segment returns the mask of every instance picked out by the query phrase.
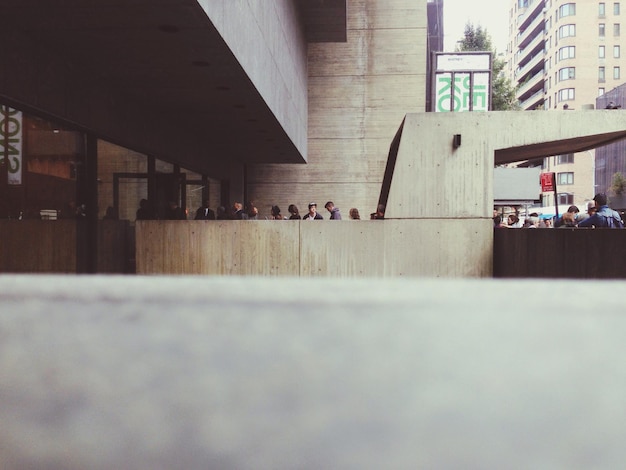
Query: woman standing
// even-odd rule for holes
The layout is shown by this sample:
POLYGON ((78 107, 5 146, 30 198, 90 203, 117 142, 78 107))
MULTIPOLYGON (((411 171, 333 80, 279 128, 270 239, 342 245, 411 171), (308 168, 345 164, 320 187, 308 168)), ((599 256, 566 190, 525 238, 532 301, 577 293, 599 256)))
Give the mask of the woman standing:
POLYGON ((298 208, 294 204, 290 204, 288 208, 288 212, 291 214, 289 218, 289 220, 301 220, 301 216, 300 216, 298 208))

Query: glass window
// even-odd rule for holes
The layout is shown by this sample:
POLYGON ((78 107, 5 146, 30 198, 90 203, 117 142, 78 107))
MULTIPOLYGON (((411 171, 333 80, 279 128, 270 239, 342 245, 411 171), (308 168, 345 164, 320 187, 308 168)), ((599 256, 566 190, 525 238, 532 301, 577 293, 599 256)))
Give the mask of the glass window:
POLYGON ((561 6, 558 11, 558 17, 560 18, 568 16, 572 16, 575 15, 575 3, 569 3, 561 6))
POLYGON ((620 35, 620 25, 619 23, 615 23, 613 26, 613 33, 614 37, 619 37, 620 35))
POLYGON ((564 172, 560 173, 557 173, 557 184, 560 185, 570 185, 574 184, 574 173, 572 172, 564 172))
POLYGON ((602 87, 598 89, 598 96, 602 96, 605 92, 605 88, 602 87))
POLYGON ((575 98, 575 89, 573 88, 567 88, 565 89, 559 90, 558 94, 558 98, 559 102, 561 102, 569 100, 574 100, 575 98))
POLYGON ((575 58, 575 46, 566 46, 568 47, 563 47, 559 49, 558 54, 558 59, 561 60, 570 59, 575 58))
POLYGON ((613 68, 613 78, 616 79, 620 79, 620 68, 621 67, 617 66, 613 68))
POLYGON ((564 25, 559 28, 558 32, 558 36, 559 38, 572 37, 576 35, 576 29, 574 24, 567 24, 569 25, 564 25))
POLYGON ((605 68, 604 66, 600 66, 598 69, 598 79, 600 82, 604 82, 606 77, 605 76, 605 68))
POLYGON ((600 17, 604 17, 606 12, 605 9, 605 3, 603 2, 601 3, 599 3, 599 8, 598 13, 600 17))
POLYGON ((616 15, 620 15, 620 4, 619 2, 615 2, 614 4, 613 2, 613 14, 616 15))
POLYGON ((605 46, 599 46, 598 53, 598 57, 601 58, 605 58, 605 46))
POLYGON ((599 26, 599 30, 598 33, 600 37, 604 37, 605 35, 605 24, 603 23, 601 23, 597 26, 599 26))
POLYGON ((575 67, 567 67, 559 70, 559 81, 569 80, 570 79, 574 79, 575 77, 575 67))
POLYGON ((574 156, 573 152, 568 154, 557 155, 557 164, 563 164, 574 163, 574 156))
POLYGON ((613 57, 616 58, 620 58, 620 47, 619 45, 615 45, 613 48, 613 57))
POLYGON ((558 196, 558 205, 572 205, 574 202, 574 195, 569 193, 559 193, 558 196))

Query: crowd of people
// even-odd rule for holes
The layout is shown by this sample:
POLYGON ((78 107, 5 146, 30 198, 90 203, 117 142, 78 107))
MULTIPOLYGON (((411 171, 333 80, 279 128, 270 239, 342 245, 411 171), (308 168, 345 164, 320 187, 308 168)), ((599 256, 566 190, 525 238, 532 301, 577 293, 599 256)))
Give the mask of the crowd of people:
MULTIPOLYGON (((209 201, 204 201, 203 205, 196 210, 194 220, 260 220, 258 208, 251 202, 245 206, 240 202, 235 202, 229 210, 223 206, 219 206, 215 212, 209 206, 209 201)), ((317 211, 317 203, 309 202, 307 214, 301 215, 298 208, 295 204, 289 204, 288 209, 289 216, 283 215, 279 206, 273 205, 270 210, 270 215, 264 218, 268 220, 323 220, 324 216, 317 211)), ((165 217, 160 217, 169 220, 187 220, 187 215, 176 202, 170 200, 165 217)), ((159 217, 150 215, 148 200, 142 198, 135 216, 137 220, 155 219, 159 217)), ((331 200, 324 205, 330 220, 342 220, 342 215, 340 210, 331 200)), ((384 219, 384 205, 379 205, 376 211, 370 214, 370 219, 384 219)), ((349 214, 350 220, 361 220, 358 208, 351 208, 349 214)))
POLYGON ((574 205, 570 206, 566 212, 560 217, 548 218, 541 218, 538 213, 532 213, 522 222, 516 214, 509 214, 504 223, 503 217, 494 210, 494 215, 493 219, 495 228, 611 228, 624 228, 624 222, 620 214, 608 206, 608 199, 605 193, 599 193, 594 196, 593 200, 588 203, 586 212, 581 213, 578 207, 574 205))

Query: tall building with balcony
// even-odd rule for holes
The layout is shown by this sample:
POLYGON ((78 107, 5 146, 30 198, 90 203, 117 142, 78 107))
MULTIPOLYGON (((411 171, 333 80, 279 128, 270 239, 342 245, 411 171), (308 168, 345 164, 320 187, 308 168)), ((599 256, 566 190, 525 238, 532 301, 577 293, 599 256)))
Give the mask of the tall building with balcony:
MULTIPOLYGON (((509 65, 508 70, 512 82, 518 87, 517 97, 523 110, 540 111, 593 109, 597 97, 624 83, 622 74, 626 72, 621 56, 626 44, 621 34, 621 2, 599 2, 595 0, 511 0, 509 12, 510 36, 507 49, 509 65)), ((596 184, 594 177, 595 151, 591 149, 586 151, 573 154, 547 156, 541 163, 545 171, 556 173, 558 205, 582 205, 593 197, 593 193, 609 189, 596 184)), ((544 206, 554 206, 555 193, 544 193, 542 197, 544 206)))

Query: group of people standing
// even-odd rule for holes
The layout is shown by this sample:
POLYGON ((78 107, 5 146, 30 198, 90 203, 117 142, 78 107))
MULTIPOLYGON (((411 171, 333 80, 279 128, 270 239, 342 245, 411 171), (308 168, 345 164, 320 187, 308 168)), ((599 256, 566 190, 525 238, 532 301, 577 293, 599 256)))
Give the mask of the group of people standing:
MULTIPOLYGON (((248 204, 247 210, 244 210, 243 205, 238 202, 234 203, 229 217, 224 207, 219 207, 216 215, 208 206, 208 200, 196 212, 194 220, 218 220, 222 219, 239 220, 259 220, 259 211, 253 203, 248 204)), ((271 206, 269 220, 323 220, 324 216, 317 211, 317 203, 311 201, 308 205, 308 213, 301 215, 298 208, 295 204, 290 204, 288 208, 289 217, 283 215, 279 206, 275 205, 271 206)), ((328 212, 330 220, 342 220, 342 215, 340 209, 334 205, 333 201, 328 201, 324 206, 328 212)), ((360 215, 358 209, 352 208, 349 213, 351 220, 360 220, 360 215)), ((384 213, 381 208, 378 213, 382 216, 384 213)))
POLYGON ((593 201, 588 204, 586 214, 581 214, 579 208, 574 205, 570 206, 567 211, 560 218, 541 220, 537 213, 533 213, 528 216, 522 224, 517 215, 513 214, 509 215, 507 219, 507 224, 503 224, 502 219, 500 215, 494 215, 494 228, 552 228, 574 228, 578 227, 583 228, 624 228, 624 223, 619 213, 608 206, 608 199, 605 193, 599 193, 594 196, 593 201))
MULTIPOLYGON (((249 203, 245 209, 241 202, 234 202, 229 211, 222 205, 215 211, 209 207, 209 201, 204 201, 203 205, 197 209, 193 218, 195 220, 260 220, 259 212, 254 203, 249 203)), ((289 217, 283 215, 279 206, 273 205, 270 211, 270 216, 264 218, 270 220, 323 220, 324 216, 318 212, 316 202, 309 202, 307 214, 301 215, 298 208, 295 204, 290 204, 288 208, 289 217)), ((136 220, 143 220, 161 218, 168 220, 187 220, 187 215, 179 205, 172 201, 168 205, 166 213, 161 217, 151 216, 147 199, 142 199, 136 214, 136 220)), ((328 212, 330 220, 342 220, 341 210, 331 201, 327 201, 324 207, 328 212)), ((370 214, 370 219, 384 219, 384 206, 379 205, 376 212, 370 214)), ((351 208, 349 214, 350 220, 361 220, 358 208, 351 208)))

